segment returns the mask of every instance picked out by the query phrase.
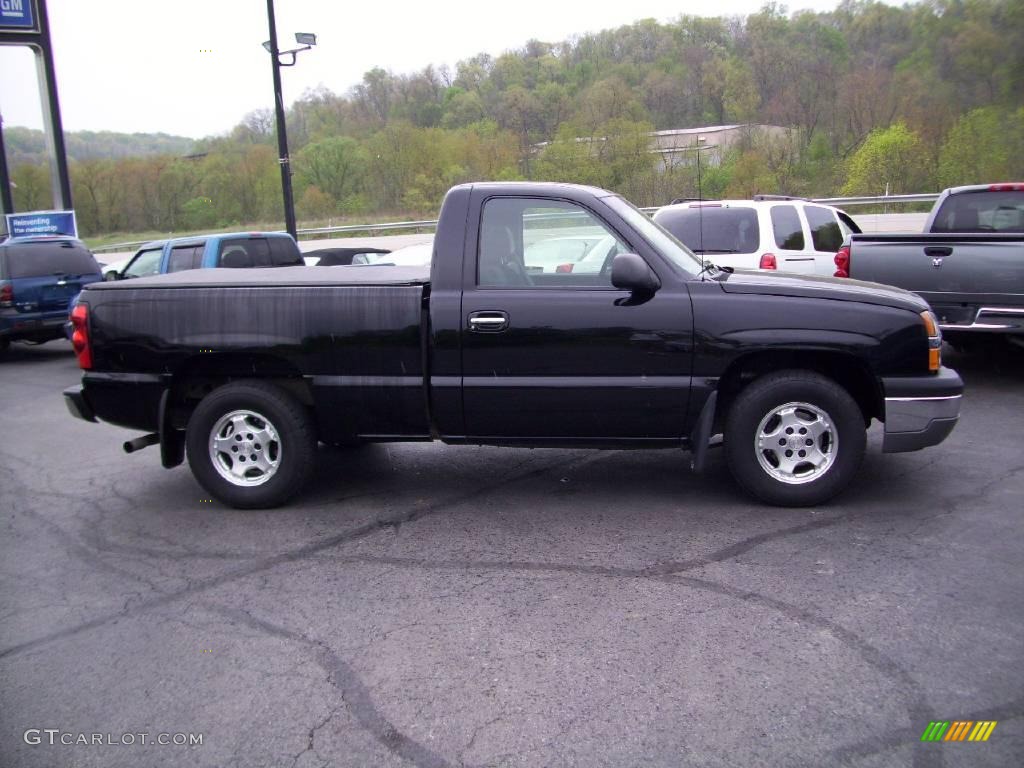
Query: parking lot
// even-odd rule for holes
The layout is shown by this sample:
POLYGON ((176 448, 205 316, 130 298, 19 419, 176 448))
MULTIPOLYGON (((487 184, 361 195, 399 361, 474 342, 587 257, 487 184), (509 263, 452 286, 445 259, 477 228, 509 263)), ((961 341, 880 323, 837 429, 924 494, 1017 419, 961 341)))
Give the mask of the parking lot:
POLYGON ((1024 352, 945 359, 968 383, 961 423, 945 444, 915 454, 881 455, 877 425, 856 486, 824 508, 766 509, 741 494, 716 454, 705 477, 692 476, 679 451, 533 450, 393 443, 348 451, 321 448, 318 475, 307 494, 281 511, 241 512, 208 500, 185 466, 163 471, 156 448, 128 456, 119 447, 132 433, 71 419, 59 395, 80 373, 67 343, 13 347, 0 366, 0 513, 0 766, 672 766, 1009 766, 1024 759, 1024 388, 1024 352), (74 734, 202 734, 202 745, 26 743, 29 728, 74 734), (919 737, 932 720, 998 721, 986 743, 922 743, 919 737))

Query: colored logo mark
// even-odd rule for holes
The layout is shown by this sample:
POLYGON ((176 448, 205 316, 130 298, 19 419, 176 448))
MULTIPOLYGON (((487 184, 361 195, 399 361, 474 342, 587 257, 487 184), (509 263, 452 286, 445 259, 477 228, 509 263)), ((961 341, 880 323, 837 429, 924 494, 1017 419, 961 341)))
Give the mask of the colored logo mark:
POLYGON ((998 721, 931 721, 919 740, 925 742, 952 741, 988 741, 998 721))

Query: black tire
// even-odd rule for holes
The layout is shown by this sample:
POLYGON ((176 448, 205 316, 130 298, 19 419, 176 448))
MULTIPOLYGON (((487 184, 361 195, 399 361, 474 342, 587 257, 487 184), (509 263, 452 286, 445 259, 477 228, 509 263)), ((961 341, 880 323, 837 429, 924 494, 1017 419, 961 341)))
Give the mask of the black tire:
MULTIPOLYGON (((279 506, 298 494, 311 476, 314 467, 316 442, 313 427, 307 410, 284 390, 272 384, 251 380, 231 383, 214 390, 201 401, 189 420, 186 433, 186 446, 189 465, 197 481, 213 496, 228 506, 241 509, 259 509, 279 506), (219 430, 218 434, 244 438, 239 445, 255 452, 251 455, 277 463, 265 471, 252 464, 235 463, 237 458, 226 451, 218 452, 211 447, 214 427, 234 412, 252 413, 248 423, 259 441, 260 427, 269 428, 276 439, 267 440, 268 445, 245 441, 245 435, 229 426, 219 430), (230 481, 224 473, 249 471, 253 476, 230 481), (238 484, 246 482, 259 483, 250 485, 238 484)), ((247 460, 243 453, 240 462, 247 460)))
POLYGON ((740 392, 727 413, 724 437, 727 463, 738 484, 761 501, 776 506, 810 506, 823 503, 843 490, 856 475, 864 455, 866 443, 865 421, 860 409, 848 392, 834 381, 815 372, 803 370, 787 370, 759 377, 740 392), (783 413, 783 406, 806 404, 810 409, 790 407, 796 424, 806 424, 824 432, 818 443, 804 445, 804 439, 813 439, 813 433, 799 434, 799 429, 787 434, 784 418, 774 414, 783 413), (791 473, 784 466, 772 464, 775 460, 798 462, 791 473), (805 462, 796 457, 804 455, 804 448, 813 454, 805 462), (822 459, 821 467, 815 467, 811 462, 814 457, 822 459), (768 449, 760 449, 758 440, 761 436, 768 449), (789 442, 776 448, 776 439, 789 442), (780 430, 768 438, 773 428, 780 430), (779 477, 788 475, 789 483, 779 477), (765 432, 760 431, 764 420, 765 432), (785 454, 793 458, 782 459, 785 454))
POLYGON ((0 355, 4 354, 8 349, 10 345, 10 341, 5 338, 0 338, 0 355))

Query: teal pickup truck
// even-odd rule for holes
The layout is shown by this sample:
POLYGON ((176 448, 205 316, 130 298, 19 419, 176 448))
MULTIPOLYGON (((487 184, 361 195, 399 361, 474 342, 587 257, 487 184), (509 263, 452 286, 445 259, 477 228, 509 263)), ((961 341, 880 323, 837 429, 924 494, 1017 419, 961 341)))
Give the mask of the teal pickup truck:
POLYGON ((291 266, 302 266, 304 262, 296 242, 286 233, 250 232, 195 236, 149 242, 142 246, 123 269, 113 275, 111 279, 127 279, 201 268, 245 268, 291 266))

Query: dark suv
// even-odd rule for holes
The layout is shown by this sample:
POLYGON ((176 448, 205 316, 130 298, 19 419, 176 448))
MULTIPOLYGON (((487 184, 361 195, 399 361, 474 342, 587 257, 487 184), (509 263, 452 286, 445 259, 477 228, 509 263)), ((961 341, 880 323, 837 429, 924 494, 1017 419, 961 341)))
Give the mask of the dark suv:
POLYGON ((79 239, 62 236, 12 237, 0 243, 0 352, 4 352, 12 341, 46 342, 63 337, 63 325, 67 318, 69 302, 85 285, 102 280, 100 268, 93 255, 79 239))

